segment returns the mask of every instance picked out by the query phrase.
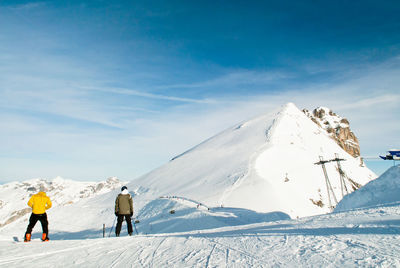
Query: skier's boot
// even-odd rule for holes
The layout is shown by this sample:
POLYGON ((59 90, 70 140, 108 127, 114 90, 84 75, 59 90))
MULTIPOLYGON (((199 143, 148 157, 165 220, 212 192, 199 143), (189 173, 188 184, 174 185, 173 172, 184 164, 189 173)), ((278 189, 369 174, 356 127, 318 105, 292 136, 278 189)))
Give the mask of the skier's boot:
POLYGON ((132 236, 132 231, 130 234, 129 232, 129 236, 132 236))
POLYGON ((46 233, 43 233, 42 236, 42 241, 45 242, 49 241, 49 239, 46 233))
POLYGON ((27 233, 25 235, 24 242, 30 242, 31 240, 31 234, 27 233))

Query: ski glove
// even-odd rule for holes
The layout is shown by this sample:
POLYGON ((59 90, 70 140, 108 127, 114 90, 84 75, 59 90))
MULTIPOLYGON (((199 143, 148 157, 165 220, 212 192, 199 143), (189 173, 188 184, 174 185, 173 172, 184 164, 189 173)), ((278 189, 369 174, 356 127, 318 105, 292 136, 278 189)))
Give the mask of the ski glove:
POLYGON ((118 216, 118 212, 115 212, 115 216, 118 216))
POLYGON ((131 218, 133 216, 133 212, 131 212, 130 215, 131 218))

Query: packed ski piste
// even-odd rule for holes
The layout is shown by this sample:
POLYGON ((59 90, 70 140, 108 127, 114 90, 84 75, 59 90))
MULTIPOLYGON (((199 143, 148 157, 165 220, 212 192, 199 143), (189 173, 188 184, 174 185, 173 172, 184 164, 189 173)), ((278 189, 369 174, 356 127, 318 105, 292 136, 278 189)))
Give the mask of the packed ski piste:
POLYGON ((176 157, 160 168, 129 182, 117 182, 105 190, 92 195, 83 195, 89 184, 59 179, 9 183, 0 186, 0 267, 385 267, 400 267, 400 166, 396 164, 378 178, 357 158, 343 150, 325 129, 314 122, 293 104, 289 103, 278 110, 234 126, 176 157))

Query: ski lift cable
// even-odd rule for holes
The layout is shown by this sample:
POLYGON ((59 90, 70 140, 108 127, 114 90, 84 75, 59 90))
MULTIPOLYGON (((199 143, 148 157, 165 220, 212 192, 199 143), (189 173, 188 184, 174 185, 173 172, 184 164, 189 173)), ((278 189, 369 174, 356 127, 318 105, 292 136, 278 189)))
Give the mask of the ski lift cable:
POLYGON ((373 160, 371 161, 383 160, 378 157, 372 156, 367 156, 363 157, 365 156, 361 156, 359 157, 363 160, 373 160))

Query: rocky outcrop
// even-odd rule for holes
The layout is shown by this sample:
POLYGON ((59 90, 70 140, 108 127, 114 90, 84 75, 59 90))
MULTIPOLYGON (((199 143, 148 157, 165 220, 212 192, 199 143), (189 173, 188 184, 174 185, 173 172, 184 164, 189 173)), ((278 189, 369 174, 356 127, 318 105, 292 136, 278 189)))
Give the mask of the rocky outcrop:
POLYGON ((98 193, 108 189, 111 190, 118 188, 122 186, 122 182, 121 182, 115 177, 110 177, 104 182, 99 182, 92 185, 89 185, 85 188, 80 191, 80 198, 87 198, 92 196, 98 193))
POLYGON ((12 213, 8 219, 6 219, 4 223, 0 223, 0 227, 2 227, 13 222, 26 215, 27 214, 28 214, 33 210, 30 208, 25 208, 20 210, 12 212, 12 213))
POLYGON ((332 139, 334 139, 338 145, 348 153, 354 157, 360 157, 360 149, 358 140, 354 133, 351 131, 349 121, 345 118, 340 117, 329 109, 324 107, 319 107, 310 112, 306 109, 303 109, 303 111, 311 120, 329 133, 332 139))

